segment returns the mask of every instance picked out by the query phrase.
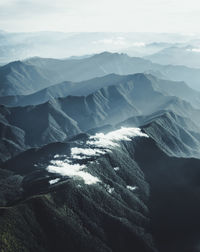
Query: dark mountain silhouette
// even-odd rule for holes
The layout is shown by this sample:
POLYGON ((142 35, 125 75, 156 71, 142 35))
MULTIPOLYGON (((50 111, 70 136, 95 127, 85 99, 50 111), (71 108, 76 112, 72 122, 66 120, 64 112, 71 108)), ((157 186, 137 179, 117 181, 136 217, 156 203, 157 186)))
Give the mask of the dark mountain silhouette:
POLYGON ((165 154, 161 150, 152 140, 142 139, 143 143, 140 143, 135 150, 134 155, 134 159, 141 168, 144 173, 146 178, 150 185, 151 190, 151 194, 149 202, 149 207, 151 215, 151 231, 156 242, 158 251, 173 251, 171 252, 180 251, 197 251, 198 243, 197 233, 199 232, 199 217, 198 219, 200 205, 198 193, 199 191, 199 185, 198 181, 199 175, 199 159, 172 158, 165 154))
MULTIPOLYGON (((45 169, 54 159, 63 162, 62 155, 70 155, 70 148, 80 147, 79 141, 83 141, 83 136, 77 137, 75 142, 70 142, 65 144, 59 143, 50 144, 40 149, 33 149, 25 152, 13 159, 3 164, 2 169, 8 171, 6 178, 11 180, 14 176, 23 177, 22 182, 20 179, 16 182, 17 186, 11 190, 18 191, 18 202, 13 202, 13 194, 11 192, 7 195, 1 191, 1 204, 7 202, 11 207, 2 207, 0 210, 4 218, 0 218, 0 238, 3 249, 7 249, 9 237, 6 236, 12 233, 13 241, 10 245, 11 249, 15 249, 19 247, 29 250, 34 248, 40 251, 61 251, 68 249, 71 251, 124 251, 125 247, 127 252, 135 249, 138 251, 156 251, 153 244, 151 235, 147 232, 149 219, 148 217, 147 202, 149 192, 147 183, 145 182, 144 175, 136 164, 122 146, 118 146, 113 152, 98 158, 90 157, 93 162, 86 160, 79 161, 74 158, 73 161, 77 166, 83 162, 87 163, 87 174, 92 174, 89 176, 97 176, 100 182, 93 184, 86 184, 79 178, 62 177, 62 175, 50 173, 45 169), (10 227, 7 231, 5 236, 2 236, 6 228, 6 224, 9 220, 10 227), (55 183, 48 182, 56 179, 57 177, 61 182, 55 183), (14 220, 17 221, 17 226, 13 230, 14 220), (26 213, 30 216, 26 222, 26 213), (137 192, 132 191, 137 185, 137 192), (114 169, 120 167, 118 172, 114 169), (26 228, 26 232, 20 231, 26 228), (41 245, 41 237, 44 239, 41 245), (55 155, 60 156, 57 159, 55 155)), ((86 135, 85 141, 89 139, 86 135)))
POLYGON ((134 136, 131 141, 118 141, 118 145, 112 147, 110 151, 106 151, 105 154, 97 155, 90 154, 82 159, 72 156, 72 148, 79 148, 87 150, 91 147, 94 151, 97 146, 89 147, 87 142, 91 136, 81 134, 68 143, 53 143, 39 149, 29 150, 2 164, 0 170, 4 177, 1 186, 5 188, 1 193, 1 206, 0 231, 1 243, 4 249, 8 249, 8 244, 12 249, 21 248, 28 250, 32 248, 42 251, 51 251, 67 249, 74 251, 125 251, 156 251, 170 251, 175 252, 184 251, 195 251, 198 244, 199 224, 198 218, 200 207, 200 203, 198 195, 199 185, 198 181, 200 174, 199 167, 200 163, 199 159, 179 158, 171 157, 162 151, 162 146, 157 144, 152 138, 134 136), (84 171, 100 181, 89 185, 80 177, 83 173, 77 176, 65 175, 49 172, 47 168, 53 165, 57 170, 63 164, 67 165, 65 169, 76 169, 84 164, 84 171), (3 183, 4 180, 15 181, 7 191, 3 183), (9 243, 11 237, 14 242, 9 243), (44 239, 41 245, 41 237, 44 239), (9 227, 5 224, 9 222, 9 227))

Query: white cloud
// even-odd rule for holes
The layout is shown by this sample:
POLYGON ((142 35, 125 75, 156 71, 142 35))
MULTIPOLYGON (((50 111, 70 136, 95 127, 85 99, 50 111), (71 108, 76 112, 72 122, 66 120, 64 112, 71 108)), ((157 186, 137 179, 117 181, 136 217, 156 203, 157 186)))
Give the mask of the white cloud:
MULTIPOLYGON (((137 128, 127 128, 121 127, 123 128, 107 133, 108 134, 99 133, 94 136, 91 136, 86 143, 85 148, 75 147, 71 148, 71 156, 66 158, 65 156, 54 155, 55 160, 51 160, 50 165, 48 165, 47 170, 52 173, 57 173, 63 176, 67 176, 75 179, 80 178, 84 180, 85 184, 94 184, 101 181, 96 177, 87 172, 87 166, 75 163, 77 158, 79 160, 84 159, 88 159, 88 157, 97 157, 105 154, 110 151, 115 147, 119 147, 119 141, 131 141, 135 136, 144 137, 149 137, 146 134, 141 132, 141 129, 137 128), (65 159, 61 158, 65 157, 65 159)), ((114 170, 117 171, 119 167, 115 167, 114 170)), ((114 190, 113 189, 109 189, 110 193, 114 190)))
POLYGON ((56 179, 50 180, 49 183, 51 185, 56 183, 61 179, 57 178, 56 179))
POLYGON ((127 189, 132 190, 130 191, 135 191, 137 188, 137 186, 133 186, 127 185, 127 189))
POLYGON ((191 49, 186 49, 187 51, 200 53, 200 48, 193 48, 191 49))
POLYGON ((99 149, 83 148, 79 148, 75 147, 71 149, 71 152, 72 158, 79 159, 84 159, 88 157, 95 156, 99 156, 106 153, 105 151, 99 149))
POLYGON ((138 137, 136 136, 143 137, 148 137, 148 135, 142 132, 140 128, 128 128, 122 127, 121 129, 110 132, 106 134, 101 133, 97 133, 95 136, 91 136, 89 141, 87 141, 87 143, 88 145, 98 147, 107 149, 119 146, 119 145, 117 142, 124 140, 125 141, 131 141, 133 137, 138 137))
POLYGON ((144 133, 143 134, 139 128, 126 128, 122 127, 121 129, 110 132, 106 134, 101 133, 97 133, 96 135, 90 137, 90 139, 85 144, 91 148, 79 148, 77 147, 71 148, 71 158, 80 160, 102 155, 107 153, 108 152, 113 148, 119 146, 119 141, 123 140, 127 141, 131 141, 133 137, 139 136, 140 137, 148 137, 148 135, 144 133))
POLYGON ((132 45, 132 46, 137 47, 145 47, 146 44, 143 42, 134 42, 132 45))
POLYGON ((84 183, 89 185, 94 184, 101 181, 98 178, 93 176, 85 171, 83 171, 86 167, 85 165, 73 164, 69 164, 71 163, 67 161, 69 160, 60 161, 62 160, 53 160, 49 166, 48 164, 47 170, 52 173, 57 173, 62 175, 63 176, 67 176, 72 178, 83 179, 84 183))
POLYGON ((55 157, 53 158, 58 158, 60 156, 57 154, 53 156, 55 157))
POLYGON ((124 37, 117 37, 115 38, 109 38, 97 40, 92 42, 93 44, 97 44, 101 45, 101 44, 105 45, 109 45, 118 46, 119 47, 128 45, 128 43, 124 37))

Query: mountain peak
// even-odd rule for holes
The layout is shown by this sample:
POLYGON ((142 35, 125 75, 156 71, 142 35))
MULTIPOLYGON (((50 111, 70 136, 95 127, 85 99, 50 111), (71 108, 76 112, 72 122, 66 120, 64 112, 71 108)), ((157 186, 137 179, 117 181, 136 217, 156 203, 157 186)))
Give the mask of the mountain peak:
POLYGON ((14 61, 9 63, 2 67, 8 67, 17 66, 24 65, 24 63, 22 61, 18 60, 16 61, 14 61))
POLYGON ((121 57, 119 56, 124 57, 129 57, 127 54, 123 53, 114 53, 106 51, 103 52, 98 54, 96 54, 92 57, 121 57))

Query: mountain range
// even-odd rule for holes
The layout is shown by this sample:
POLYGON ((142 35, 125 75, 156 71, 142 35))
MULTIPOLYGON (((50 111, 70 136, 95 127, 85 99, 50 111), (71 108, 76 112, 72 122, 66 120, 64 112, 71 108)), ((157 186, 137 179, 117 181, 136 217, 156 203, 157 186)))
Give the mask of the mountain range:
POLYGON ((66 33, 62 32, 52 32, 48 31, 40 32, 7 32, 0 30, 0 65, 17 60, 25 60, 23 59, 36 56, 48 58, 65 58, 75 56, 82 57, 83 55, 94 54, 104 51, 119 52, 126 52, 131 55, 136 56, 144 56, 155 53, 164 48, 174 46, 172 45, 181 46, 185 45, 197 46, 199 39, 199 35, 193 36, 184 34, 164 33, 161 34, 157 33, 149 33, 146 37, 146 33, 138 32, 127 32, 89 32, 85 33, 79 32, 70 32, 66 33))
MULTIPOLYGON (((114 85, 122 84, 132 80, 134 75, 123 76, 115 74, 110 74, 105 76, 96 78, 89 80, 76 83, 77 82, 64 82, 50 86, 39 91, 29 95, 25 95, 5 96, 0 97, 0 103, 10 107, 23 106, 32 105, 36 105, 44 103, 52 99, 61 97, 65 97, 70 95, 77 96, 86 96, 102 88, 114 85)), ((189 87, 186 83, 182 82, 178 82, 165 80, 157 78, 151 74, 144 75, 150 80, 154 89, 166 95, 175 96, 189 102, 196 108, 200 108, 200 93, 197 91, 189 87)))
MULTIPOLYGON (((79 91, 89 95, 81 96, 74 96, 70 95, 65 97, 58 98, 54 98, 44 103, 36 105, 31 105, 23 107, 1 107, 1 121, 2 125, 5 129, 2 133, 2 145, 7 144, 7 148, 3 148, 5 157, 5 149, 17 147, 15 152, 17 153, 27 147, 41 146, 44 144, 59 141, 63 141, 81 132, 109 124, 114 125, 122 121, 127 119, 131 116, 142 116, 146 117, 159 111, 165 110, 169 110, 182 117, 188 117, 194 124, 198 125, 200 116, 200 110, 191 105, 189 102, 175 96, 166 95, 173 91, 172 85, 181 86, 175 90, 175 95, 179 90, 183 90, 178 94, 182 97, 186 95, 189 101, 199 107, 198 101, 192 100, 191 95, 194 91, 188 87, 183 83, 170 82, 159 80, 151 75, 139 74, 125 76, 109 75, 104 77, 81 83, 73 84, 76 88, 79 84, 81 87, 79 91), (97 80, 97 87, 103 87, 101 88, 89 94, 89 92, 94 90, 92 84, 97 80), (34 121, 37 121, 37 125, 35 125, 34 121), (12 141, 9 141, 11 135, 12 141)), ((7 157, 10 157, 9 150, 7 157)), ((36 98, 38 93, 34 94, 36 98)), ((199 96, 195 93, 197 98, 199 96)))
POLYGON ((185 81, 192 89, 198 89, 200 74, 200 70, 183 66, 163 65, 156 64, 142 58, 130 57, 124 54, 104 52, 104 53, 93 55, 93 56, 81 59, 68 59, 64 60, 52 59, 34 58, 21 62, 19 61, 10 63, 4 66, 0 67, 0 86, 1 88, 0 97, 18 95, 28 95, 41 90, 55 84, 67 81, 77 82, 103 76, 114 73, 120 75, 125 75, 137 73, 151 73, 161 78, 176 81, 185 81))
POLYGON ((159 51, 153 54, 146 56, 145 58, 150 60, 155 63, 166 65, 170 64, 173 65, 184 65, 193 68, 200 68, 200 50, 199 46, 193 46, 189 45, 181 46, 177 46, 173 45, 162 49, 159 51))
POLYGON ((82 134, 66 143, 53 143, 38 149, 31 149, 4 163, 1 172, 5 178, 1 182, 1 204, 8 205, 1 208, 1 226, 0 231, 3 248, 7 248, 8 241, 12 250, 21 249, 31 250, 33 248, 39 251, 52 251, 69 249, 73 251, 123 251, 125 247, 128 252, 134 249, 138 251, 194 251, 198 245, 199 222, 198 218, 200 206, 198 194, 199 188, 199 159, 179 158, 167 155, 155 141, 146 134, 140 132, 138 128, 124 128, 102 135, 90 136, 86 134, 82 134), (105 137, 107 139, 106 146, 104 141, 105 137))
MULTIPOLYGON (((200 172, 200 95, 199 91, 200 69, 177 65, 162 65, 143 58, 129 56, 123 53, 104 52, 99 54, 61 59, 35 57, 20 61, 14 61, 0 67, 0 220, 0 251, 54 252, 58 251, 83 252, 121 252, 125 251, 150 252, 195 252, 199 250, 200 172)), ((171 41, 149 46, 168 50, 171 41)), ((73 40, 74 34, 68 34, 73 40)))

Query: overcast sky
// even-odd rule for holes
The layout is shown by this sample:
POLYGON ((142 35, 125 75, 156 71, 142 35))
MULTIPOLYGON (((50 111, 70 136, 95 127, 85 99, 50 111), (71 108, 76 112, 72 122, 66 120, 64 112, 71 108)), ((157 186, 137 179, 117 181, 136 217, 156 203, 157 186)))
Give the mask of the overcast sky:
POLYGON ((0 30, 21 32, 22 31, 42 31, 47 30, 73 32, 86 31, 122 31, 126 32, 130 31, 137 32, 179 32, 188 33, 199 32, 200 18, 200 0, 0 0, 0 30))

